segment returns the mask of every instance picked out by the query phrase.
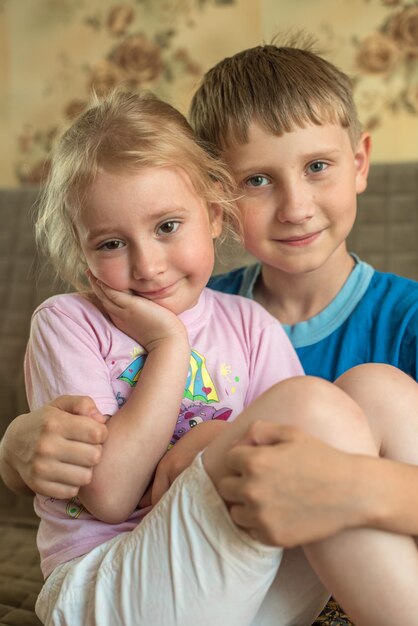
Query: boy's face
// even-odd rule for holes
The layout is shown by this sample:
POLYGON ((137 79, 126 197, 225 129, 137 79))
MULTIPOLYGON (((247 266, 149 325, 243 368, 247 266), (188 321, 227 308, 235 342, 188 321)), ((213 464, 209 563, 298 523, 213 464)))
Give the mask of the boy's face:
POLYGON ((347 261, 346 239, 352 228, 356 214, 356 195, 366 189, 369 160, 370 138, 366 135, 362 137, 357 149, 353 150, 347 131, 338 125, 328 124, 320 126, 311 125, 277 136, 267 131, 256 122, 249 127, 249 141, 245 144, 234 144, 223 151, 223 156, 232 169, 234 176, 244 195, 238 202, 243 219, 245 247, 264 264, 287 274, 299 274, 316 270, 328 264, 347 261))
POLYGON ((195 305, 213 270, 214 257, 213 238, 219 235, 222 227, 222 213, 215 208, 210 216, 205 202, 199 197, 186 173, 178 167, 146 168, 136 173, 125 174, 106 171, 99 172, 89 192, 86 205, 81 211, 76 224, 82 250, 89 268, 96 277, 113 288, 122 291, 128 291, 153 301, 178 314, 195 305))

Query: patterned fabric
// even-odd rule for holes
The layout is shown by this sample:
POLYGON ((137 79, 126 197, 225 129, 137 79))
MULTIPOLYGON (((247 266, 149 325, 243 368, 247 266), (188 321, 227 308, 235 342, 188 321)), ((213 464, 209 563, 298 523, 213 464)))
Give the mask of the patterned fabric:
POLYGON ((331 598, 321 614, 314 623, 313 626, 354 626, 347 616, 334 600, 331 598))

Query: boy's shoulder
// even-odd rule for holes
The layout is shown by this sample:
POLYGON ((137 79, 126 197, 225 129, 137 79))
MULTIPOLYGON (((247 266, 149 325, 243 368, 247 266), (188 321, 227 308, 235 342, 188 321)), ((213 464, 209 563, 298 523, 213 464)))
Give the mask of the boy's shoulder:
POLYGON ((225 293, 232 294, 242 294, 243 292, 244 283, 253 283, 258 276, 260 269, 260 263, 256 263, 254 264, 240 267, 229 271, 225 273, 218 274, 211 277, 207 286, 211 289, 225 293))
POLYGON ((371 300, 375 299, 377 300, 384 299, 389 303, 410 307, 415 304, 418 305, 418 282, 410 278, 391 273, 375 270, 372 277, 368 291, 365 295, 371 300))
POLYGON ((230 317, 241 323, 255 323, 257 319, 259 324, 278 324, 278 322, 263 306, 251 299, 234 293, 228 293, 224 291, 220 291, 210 288, 205 289, 207 301, 211 301, 211 306, 215 311, 215 315, 219 318, 219 311, 223 311, 225 316, 230 317))

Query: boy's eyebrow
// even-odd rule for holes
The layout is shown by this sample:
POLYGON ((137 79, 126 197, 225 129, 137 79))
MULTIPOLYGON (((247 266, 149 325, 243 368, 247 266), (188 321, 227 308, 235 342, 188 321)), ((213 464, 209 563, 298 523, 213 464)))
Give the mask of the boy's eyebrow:
POLYGON ((334 146, 331 147, 323 146, 302 156, 307 160, 310 160, 320 158, 325 155, 329 157, 330 156, 335 155, 341 153, 341 149, 334 146))
MULTIPOLYGON (((329 158, 337 155, 341 153, 341 149, 334 146, 324 146, 304 154, 303 154, 298 157, 304 161, 310 161, 327 157, 329 158)), ((250 163, 240 167, 230 167, 235 175, 243 175, 252 172, 267 172, 275 168, 274 162, 265 162, 261 161, 259 162, 250 163)))

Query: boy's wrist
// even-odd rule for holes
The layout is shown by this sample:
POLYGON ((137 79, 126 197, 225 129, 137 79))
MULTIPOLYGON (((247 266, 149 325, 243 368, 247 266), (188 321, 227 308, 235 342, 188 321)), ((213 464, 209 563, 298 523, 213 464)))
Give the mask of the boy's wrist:
POLYGON ((391 470, 386 460, 380 457, 374 457, 363 455, 355 455, 356 460, 355 465, 355 470, 352 476, 353 492, 353 527, 369 527, 383 529, 390 529, 390 511, 392 507, 392 503, 388 500, 388 496, 391 490, 390 483, 390 474, 385 470, 391 470))
POLYGON ((418 535, 418 507, 415 499, 409 496, 416 490, 417 474, 418 470, 416 466, 398 462, 385 458, 373 458, 367 465, 367 474, 368 494, 366 494, 367 504, 364 508, 366 516, 364 525, 379 529, 406 535, 418 535))
POLYGON ((13 438, 10 439, 11 426, 16 424, 13 423, 9 426, 0 442, 0 474, 3 481, 7 487, 13 491, 21 493, 32 493, 31 489, 26 485, 17 468, 19 460, 13 452, 13 446, 11 446, 9 442, 13 443, 13 438))

